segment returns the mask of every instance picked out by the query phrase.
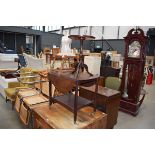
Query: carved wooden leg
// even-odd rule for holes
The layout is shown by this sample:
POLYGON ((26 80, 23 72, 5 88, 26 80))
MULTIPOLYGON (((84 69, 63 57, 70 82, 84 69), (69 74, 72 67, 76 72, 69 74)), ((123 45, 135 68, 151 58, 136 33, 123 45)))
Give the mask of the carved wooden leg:
POLYGON ((83 64, 86 71, 90 76, 93 76, 93 74, 91 74, 88 70, 88 66, 85 64, 83 64))

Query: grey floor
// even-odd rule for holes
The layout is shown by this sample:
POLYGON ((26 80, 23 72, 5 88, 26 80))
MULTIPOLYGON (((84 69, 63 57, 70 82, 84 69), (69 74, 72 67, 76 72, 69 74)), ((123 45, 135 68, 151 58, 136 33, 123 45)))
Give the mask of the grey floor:
MULTIPOLYGON (((114 128, 117 129, 154 129, 155 127, 155 80, 152 85, 146 85, 145 88, 146 89, 148 93, 140 109, 139 114, 135 117, 134 117, 130 115, 119 111, 117 124, 116 124, 114 128)), ((5 103, 5 99, 0 95, 0 129, 23 129, 25 128, 20 121, 19 116, 15 110, 12 110, 11 105, 8 101, 8 103, 5 103)))
POLYGON ((117 123, 114 128, 119 129, 155 129, 155 82, 154 80, 152 85, 145 85, 145 88, 148 94, 146 96, 143 103, 140 108, 138 115, 135 117, 119 111, 117 123))
POLYGON ((18 129, 25 128, 21 122, 20 121, 18 113, 14 110, 12 110, 12 107, 10 102, 6 103, 5 104, 5 100, 0 94, 0 129, 18 129))

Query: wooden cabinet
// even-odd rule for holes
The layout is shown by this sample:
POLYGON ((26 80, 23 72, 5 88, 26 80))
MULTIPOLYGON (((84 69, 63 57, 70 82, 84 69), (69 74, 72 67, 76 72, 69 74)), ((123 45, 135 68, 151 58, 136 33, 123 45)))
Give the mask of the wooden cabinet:
MULTIPOLYGON (((107 115, 107 128, 113 128, 114 126, 117 122, 118 112, 120 101, 120 92, 118 91, 107 88, 106 87, 98 86, 98 90, 96 102, 97 105, 101 105, 104 110, 104 111, 107 115)), ((91 99, 95 90, 95 87, 93 86, 89 87, 80 87, 80 91, 79 95, 88 99, 91 99)))

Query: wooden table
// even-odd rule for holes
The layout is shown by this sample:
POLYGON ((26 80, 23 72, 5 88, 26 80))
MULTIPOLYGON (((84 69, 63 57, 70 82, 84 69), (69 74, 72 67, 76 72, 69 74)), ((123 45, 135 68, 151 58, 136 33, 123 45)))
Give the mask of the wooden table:
POLYGON ((74 74, 73 75, 72 71, 60 71, 56 70, 58 71, 52 71, 48 73, 49 85, 49 101, 50 105, 55 102, 60 104, 66 107, 66 108, 74 113, 74 123, 76 123, 77 113, 77 111, 85 106, 92 104, 94 105, 94 111, 96 110, 95 101, 96 94, 97 90, 98 79, 98 75, 94 76, 91 76, 87 73, 85 73, 83 72, 77 75, 76 73, 74 74), (96 87, 95 92, 93 95, 92 101, 85 98, 78 96, 79 89, 78 89, 80 85, 89 85, 95 84, 96 87), (52 83, 58 91, 65 95, 57 96, 52 96, 52 91, 51 93, 52 87, 52 83), (72 93, 73 90, 75 90, 75 94, 72 93))
POLYGON ((74 124, 73 119, 73 113, 68 110, 59 104, 56 103, 50 108, 50 110, 48 105, 42 105, 39 107, 33 108, 34 127, 34 128, 39 129, 37 128, 50 129, 50 128, 57 129, 101 129, 106 128, 106 124, 107 116, 106 114, 101 112, 97 110, 94 115, 93 110, 93 108, 89 106, 86 107, 79 110, 77 119, 76 124, 74 124))
MULTIPOLYGON (((99 105, 103 106, 104 110, 104 111, 107 115, 107 128, 113 128, 114 126, 117 122, 118 112, 120 101, 120 92, 118 91, 107 88, 106 87, 98 86, 98 91, 96 100, 96 104, 99 105)), ((93 86, 89 87, 80 87, 79 95, 88 99, 91 99, 94 93, 95 89, 95 87, 93 86)))

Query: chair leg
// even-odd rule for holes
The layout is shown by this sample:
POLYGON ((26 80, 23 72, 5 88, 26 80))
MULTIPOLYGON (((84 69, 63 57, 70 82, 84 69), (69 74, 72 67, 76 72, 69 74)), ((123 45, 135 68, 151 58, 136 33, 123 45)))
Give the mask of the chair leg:
POLYGON ((6 104, 8 100, 7 97, 6 95, 6 97, 6 104))
POLYGON ((14 110, 15 102, 16 101, 12 101, 12 110, 14 110))

